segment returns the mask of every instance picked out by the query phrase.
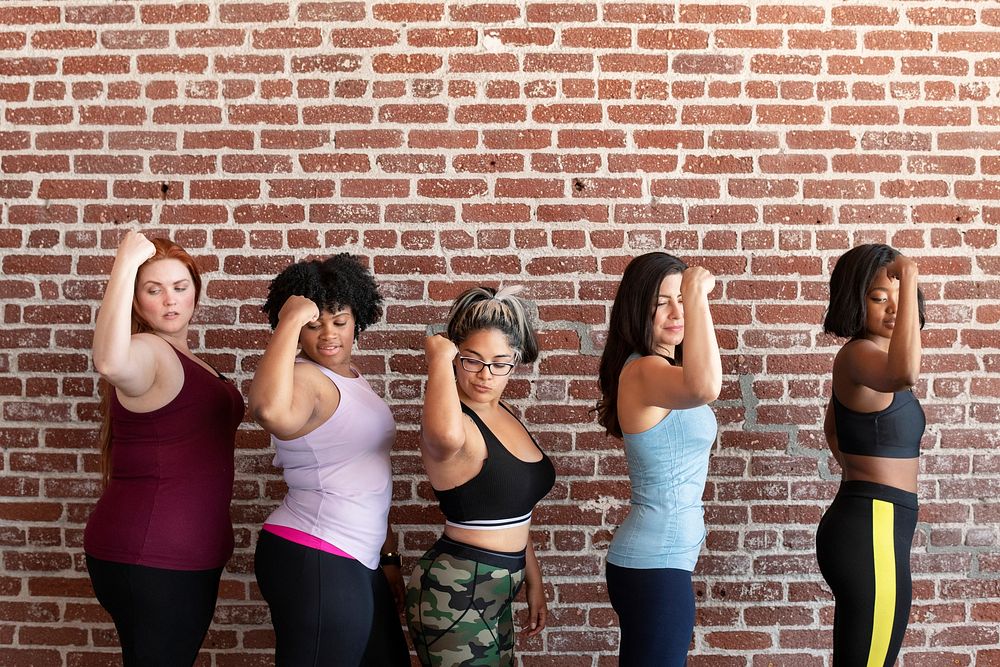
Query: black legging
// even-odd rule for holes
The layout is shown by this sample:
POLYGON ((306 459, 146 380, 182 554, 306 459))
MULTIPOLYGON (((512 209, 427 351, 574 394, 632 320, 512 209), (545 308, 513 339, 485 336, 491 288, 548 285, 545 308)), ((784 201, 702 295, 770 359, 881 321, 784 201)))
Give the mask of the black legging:
POLYGON ((379 627, 375 632, 381 646, 366 659, 365 655, 376 609, 374 588, 380 575, 353 559, 335 555, 289 541, 263 530, 259 535, 255 556, 255 574, 262 594, 269 606, 276 639, 276 667, 304 667, 332 665, 377 667, 398 664, 400 642, 405 647, 398 615, 386 610, 383 602, 379 627))
POLYGON ((917 520, 917 498, 915 494, 896 488, 865 481, 845 481, 820 523, 817 532, 817 558, 821 571, 836 598, 833 637, 833 666, 852 667, 874 664, 891 667, 899 651, 907 625, 912 595, 910 565, 910 548, 917 520))
POLYGON ((187 667, 194 663, 211 622, 215 608, 222 568, 198 571, 178 571, 105 561, 86 555, 86 563, 98 602, 110 613, 118 632, 124 667, 187 667))
POLYGON ((609 598, 618 617, 621 635, 619 650, 619 667, 682 667, 686 662, 695 620, 695 604, 690 572, 676 568, 637 569, 621 567, 607 562, 606 576, 609 598))
POLYGON ((373 577, 374 611, 372 628, 365 653, 361 663, 362 667, 410 667, 411 663, 408 646, 402 630, 402 622, 387 579, 380 568, 373 577))

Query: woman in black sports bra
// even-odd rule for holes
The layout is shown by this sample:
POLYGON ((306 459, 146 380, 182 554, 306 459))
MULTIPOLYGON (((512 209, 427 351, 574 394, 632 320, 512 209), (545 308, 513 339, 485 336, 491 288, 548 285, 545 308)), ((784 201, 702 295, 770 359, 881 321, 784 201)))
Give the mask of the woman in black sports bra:
POLYGON ((554 466, 522 424, 500 400, 511 373, 518 363, 532 363, 537 356, 537 342, 523 303, 508 289, 472 288, 458 297, 452 308, 446 336, 428 336, 425 345, 428 372, 421 435, 422 459, 446 520, 443 537, 420 559, 407 588, 406 617, 417 654, 423 666, 487 665, 504 667, 514 664, 512 604, 522 583, 526 584, 528 608, 527 637, 539 634, 545 626, 547 613, 540 569, 529 536, 532 509, 554 486, 554 466))
POLYGON ((911 390, 919 376, 921 353, 920 331, 925 321, 922 296, 917 286, 916 263, 885 244, 865 244, 848 251, 838 261, 831 275, 829 307, 823 330, 848 339, 837 355, 833 366, 832 397, 826 412, 824 428, 828 444, 842 471, 842 482, 837 496, 821 520, 817 532, 817 558, 822 574, 834 593, 833 666, 887 667, 893 665, 903 640, 911 603, 910 547, 917 519, 917 482, 919 447, 925 424, 924 413, 911 390))

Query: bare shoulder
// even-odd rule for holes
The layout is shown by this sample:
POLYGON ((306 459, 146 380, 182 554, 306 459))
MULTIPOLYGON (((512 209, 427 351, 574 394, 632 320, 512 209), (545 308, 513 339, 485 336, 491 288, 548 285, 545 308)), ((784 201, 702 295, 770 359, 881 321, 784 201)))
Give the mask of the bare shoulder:
POLYGON ((849 341, 842 346, 837 356, 844 355, 848 357, 860 354, 882 351, 877 344, 870 340, 863 338, 857 338, 849 341))
POLYGON ((293 385, 296 393, 301 392, 308 395, 319 396, 325 393, 329 393, 339 396, 339 391, 333 381, 324 374, 320 367, 312 363, 295 363, 293 369, 293 385))
POLYGON ((182 367, 176 350, 169 342, 152 333, 138 333, 132 335, 131 340, 133 358, 145 359, 154 363, 157 373, 182 373, 182 367))
POLYGON ((166 341, 153 333, 145 332, 132 334, 131 339, 131 343, 137 348, 150 353, 169 352, 172 350, 172 346, 166 341))
POLYGON ((844 344, 836 355, 834 363, 834 370, 851 370, 863 364, 867 364, 876 359, 887 357, 887 353, 874 342, 866 339, 854 339, 844 344))
POLYGON ((620 375, 620 380, 624 382, 629 382, 636 381, 643 383, 653 378, 659 377, 680 369, 673 365, 666 359, 657 355, 650 355, 638 358, 626 364, 623 368, 620 375))

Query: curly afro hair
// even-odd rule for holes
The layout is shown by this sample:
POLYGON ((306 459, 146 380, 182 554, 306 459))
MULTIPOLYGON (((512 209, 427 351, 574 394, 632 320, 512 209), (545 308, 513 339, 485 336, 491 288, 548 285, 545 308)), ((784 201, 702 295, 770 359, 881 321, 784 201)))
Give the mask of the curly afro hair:
POLYGON ((368 269, 356 258, 346 253, 341 253, 324 260, 305 260, 290 265, 271 281, 267 298, 262 309, 268 316, 272 330, 277 327, 279 311, 290 296, 299 295, 310 299, 322 310, 334 312, 349 306, 355 319, 355 337, 381 317, 382 297, 379 293, 377 284, 368 269))

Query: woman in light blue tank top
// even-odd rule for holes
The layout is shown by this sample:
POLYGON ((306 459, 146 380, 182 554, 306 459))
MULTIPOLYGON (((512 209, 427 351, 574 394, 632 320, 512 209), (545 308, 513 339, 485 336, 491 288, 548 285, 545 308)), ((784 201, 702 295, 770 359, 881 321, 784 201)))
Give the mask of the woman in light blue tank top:
POLYGON ((707 298, 716 281, 706 269, 688 266, 676 257, 658 251, 635 258, 625 270, 611 313, 607 343, 600 363, 599 380, 602 392, 598 421, 611 434, 624 440, 632 490, 630 513, 614 535, 607 557, 607 585, 621 630, 619 657, 621 667, 669 667, 685 664, 694 626, 694 598, 690 579, 705 537, 702 501, 710 451, 717 434, 716 418, 707 404, 717 398, 721 388, 721 361, 707 298))

